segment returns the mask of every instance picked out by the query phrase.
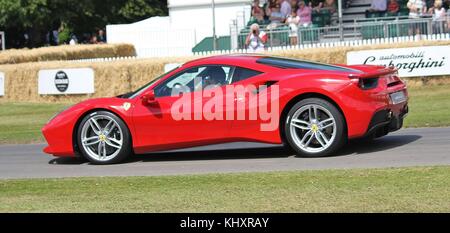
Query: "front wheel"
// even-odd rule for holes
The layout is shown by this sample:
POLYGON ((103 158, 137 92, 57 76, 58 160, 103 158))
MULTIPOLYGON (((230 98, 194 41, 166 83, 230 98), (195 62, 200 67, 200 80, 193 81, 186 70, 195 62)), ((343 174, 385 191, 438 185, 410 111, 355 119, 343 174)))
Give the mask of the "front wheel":
POLYGON ((112 164, 121 162, 128 157, 131 152, 131 139, 129 131, 125 123, 118 116, 106 111, 99 111, 88 114, 82 121, 79 126, 77 133, 77 141, 81 154, 92 163, 101 165, 112 164))
POLYGON ((287 116, 285 124, 285 137, 290 147, 296 151, 299 156, 310 157, 321 157, 330 155, 340 149, 347 139, 345 127, 345 122, 344 118, 338 109, 332 104, 325 100, 317 98, 311 98, 309 99, 304 99, 292 107, 287 116))

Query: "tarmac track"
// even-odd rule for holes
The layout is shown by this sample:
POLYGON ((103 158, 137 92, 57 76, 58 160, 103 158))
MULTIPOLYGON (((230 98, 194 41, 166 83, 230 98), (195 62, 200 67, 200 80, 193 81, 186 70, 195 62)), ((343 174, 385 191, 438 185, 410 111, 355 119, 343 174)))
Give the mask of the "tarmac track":
POLYGON ((80 159, 68 158, 55 158, 41 152, 45 145, 0 145, 0 179, 45 178, 79 177, 128 176, 150 176, 222 173, 311 170, 324 169, 377 168, 418 166, 450 165, 450 128, 419 128, 417 129, 404 129, 372 142, 353 141, 334 156, 325 158, 297 158, 281 146, 252 143, 234 143, 195 148, 191 149, 135 156, 124 164, 104 166, 96 166, 80 159))

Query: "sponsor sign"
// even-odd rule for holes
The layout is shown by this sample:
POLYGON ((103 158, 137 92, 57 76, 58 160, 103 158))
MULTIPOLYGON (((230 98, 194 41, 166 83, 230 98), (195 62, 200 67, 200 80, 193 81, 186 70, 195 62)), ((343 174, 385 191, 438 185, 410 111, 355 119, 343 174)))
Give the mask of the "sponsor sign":
POLYGON ((94 93, 94 73, 93 69, 89 68, 78 68, 74 69, 65 69, 43 70, 39 71, 38 84, 38 91, 40 95, 54 95, 77 94, 89 94, 94 93))
POLYGON ((375 65, 394 66, 399 69, 399 77, 418 77, 427 76, 446 75, 450 74, 450 46, 426 46, 424 47, 414 47, 393 49, 371 50, 349 52, 347 55, 347 61, 348 65, 358 65, 360 64, 375 65))
POLYGON ((5 77, 4 73, 0 72, 0 96, 4 96, 5 92, 4 94, 4 89, 5 77))

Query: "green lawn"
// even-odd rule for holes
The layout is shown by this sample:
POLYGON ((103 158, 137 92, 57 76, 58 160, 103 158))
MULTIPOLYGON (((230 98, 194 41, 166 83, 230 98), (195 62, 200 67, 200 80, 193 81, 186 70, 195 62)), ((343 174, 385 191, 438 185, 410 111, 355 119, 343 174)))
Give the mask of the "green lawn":
POLYGON ((0 212, 450 212, 450 167, 434 167, 387 169, 343 170, 229 174, 184 176, 103 178, 50 179, 20 180, 12 180, 0 181, 0 212))
MULTIPOLYGON (((43 125, 56 113, 65 107, 65 105, 59 104, 37 104, 15 103, 0 103, 0 144, 11 143, 19 143, 42 142, 44 140, 40 132, 43 125)), ((410 108, 411 111, 405 123, 405 127, 425 127, 450 126, 450 85, 443 85, 441 86, 434 86, 415 88, 410 88, 410 97, 411 95, 410 108)))
POLYGON ((43 142, 44 139, 40 130, 51 117, 66 107, 66 105, 58 104, 40 104, 18 103, 0 103, 0 144, 13 143, 22 143, 43 142))
POLYGON ((442 85, 440 86, 432 86, 416 88, 410 88, 409 90, 411 99, 410 100, 410 115, 406 118, 405 127, 429 127, 446 126, 450 126, 450 85, 442 85))

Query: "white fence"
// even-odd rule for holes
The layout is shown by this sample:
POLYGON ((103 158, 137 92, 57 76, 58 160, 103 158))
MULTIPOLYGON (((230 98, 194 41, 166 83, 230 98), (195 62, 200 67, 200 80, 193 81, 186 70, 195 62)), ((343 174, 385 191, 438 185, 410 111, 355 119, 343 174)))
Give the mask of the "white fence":
POLYGON ((108 43, 129 43, 134 45, 139 57, 160 57, 173 56, 175 53, 179 56, 186 56, 192 54, 192 48, 196 43, 196 34, 195 30, 183 29, 177 29, 175 30, 170 28, 158 29, 147 28, 134 25, 107 25, 108 43))
MULTIPOLYGON (((425 41, 440 41, 444 40, 446 41, 450 40, 450 32, 445 34, 422 35, 412 36, 397 37, 385 38, 369 39, 365 40, 341 41, 320 43, 312 44, 305 44, 294 46, 288 46, 270 47, 265 50, 269 52, 271 51, 288 50, 300 50, 314 48, 326 48, 339 47, 343 46, 350 47, 370 45, 385 44, 400 43, 404 42, 425 41)), ((137 57, 123 57, 103 58, 72 60, 68 62, 108 62, 124 60, 130 60, 145 59, 145 57, 135 56, 137 57)), ((240 53, 251 53, 244 49, 237 49, 235 50, 230 50, 212 51, 196 53, 189 53, 188 56, 205 56, 220 55, 240 53)))

